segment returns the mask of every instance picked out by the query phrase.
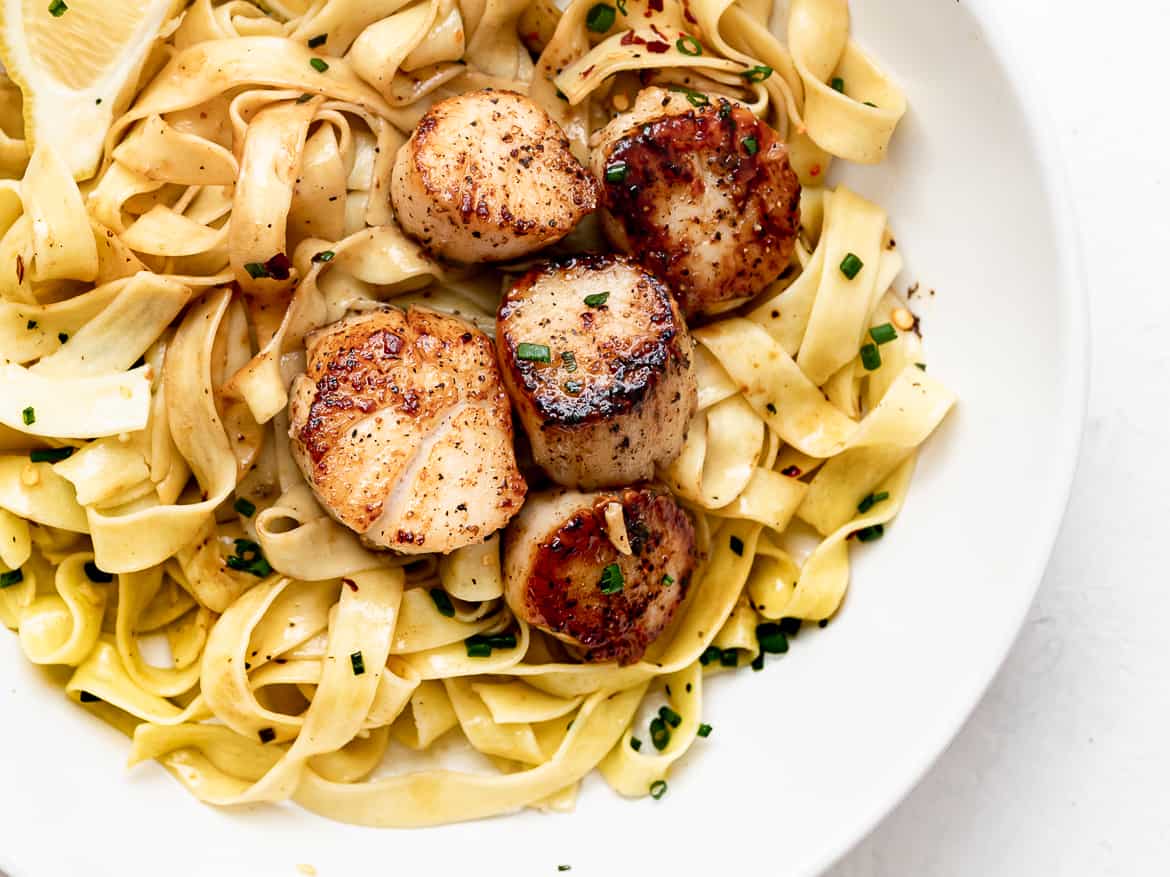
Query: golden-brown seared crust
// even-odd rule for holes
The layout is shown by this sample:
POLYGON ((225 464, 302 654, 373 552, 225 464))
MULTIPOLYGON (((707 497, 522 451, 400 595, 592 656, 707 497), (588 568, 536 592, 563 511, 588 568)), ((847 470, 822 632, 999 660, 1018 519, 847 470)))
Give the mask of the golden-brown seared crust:
POLYGON ((376 545, 408 552, 441 551, 481 541, 503 525, 519 510, 527 489, 514 461, 510 408, 499 378, 490 339, 460 319, 413 306, 406 312, 391 307, 348 317, 307 337, 307 372, 295 380, 290 405, 291 451, 327 511, 376 545))
POLYGON ((652 477, 655 463, 666 465, 678 454, 698 398, 692 366, 692 341, 668 287, 625 256, 583 256, 560 260, 533 268, 506 291, 497 314, 497 348, 504 379, 532 445, 534 458, 557 482, 569 486, 614 486, 652 477), (549 363, 520 357, 520 346, 534 343, 549 348, 549 363))
POLYGON ((540 496, 528 517, 509 530, 505 551, 508 601, 514 613, 536 626, 580 648, 586 661, 636 662, 667 626, 685 597, 696 562, 694 527, 689 515, 661 487, 645 485, 590 494, 562 491, 540 496), (614 501, 621 504, 632 555, 619 553, 608 535, 605 508, 614 501), (609 594, 602 590, 603 571, 612 564, 621 569, 621 589, 609 594))
POLYGON ((514 92, 489 89, 467 93, 439 102, 428 111, 397 156, 392 175, 391 194, 397 217, 404 229, 439 256, 460 262, 499 261, 526 255, 561 239, 596 207, 598 188, 593 176, 573 156, 567 136, 551 117, 530 99, 514 92))
POLYGON ((786 149, 772 129, 741 104, 720 97, 699 108, 686 105, 682 97, 653 87, 641 93, 632 113, 615 119, 602 133, 594 159, 594 171, 602 180, 603 227, 616 247, 631 254, 670 284, 688 316, 718 310, 724 303, 755 296, 783 272, 791 256, 799 225, 800 182, 790 165, 786 149))

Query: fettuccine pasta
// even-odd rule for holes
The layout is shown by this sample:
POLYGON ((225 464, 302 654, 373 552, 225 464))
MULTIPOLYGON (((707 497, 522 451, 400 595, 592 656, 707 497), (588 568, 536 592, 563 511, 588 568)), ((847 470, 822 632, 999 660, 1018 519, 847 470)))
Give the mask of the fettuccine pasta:
MULTIPOLYGON (((545 0, 195 0, 172 9, 124 106, 109 126, 96 175, 77 182, 57 143, 21 139, 20 92, 5 79, 0 97, 0 566, 0 622, 15 632, 29 662, 72 668, 65 692, 130 738, 130 763, 155 759, 201 801, 220 806, 289 800, 333 820, 380 827, 428 826, 531 808, 570 809, 580 780, 596 768, 619 795, 662 797, 672 766, 713 731, 702 711, 708 677, 782 653, 801 623, 830 620, 846 598, 852 550, 881 536, 906 500, 917 452, 956 400, 926 368, 916 322, 892 288, 902 263, 885 211, 856 191, 825 183, 833 160, 880 163, 907 103, 892 77, 851 38, 846 0, 792 0, 784 35, 768 30, 771 3, 728 0, 572 0, 562 12, 545 0), (562 127, 574 156, 587 161, 593 138, 649 84, 701 101, 733 98, 778 132, 803 187, 800 230, 792 260, 762 294, 736 301, 692 330, 698 401, 680 453, 657 474, 694 521, 700 561, 680 610, 665 632, 634 662, 584 661, 508 607, 499 533, 445 554, 383 551, 325 509, 289 450, 291 385, 306 368, 306 339, 348 314, 419 304, 493 334, 505 268, 439 261, 400 226, 388 195, 395 158, 424 114, 441 99, 488 87, 527 95, 562 127), (419 766, 419 754, 455 734, 480 758, 474 770, 419 766)), ((562 246, 577 252, 601 247, 598 230, 586 222, 562 246)))

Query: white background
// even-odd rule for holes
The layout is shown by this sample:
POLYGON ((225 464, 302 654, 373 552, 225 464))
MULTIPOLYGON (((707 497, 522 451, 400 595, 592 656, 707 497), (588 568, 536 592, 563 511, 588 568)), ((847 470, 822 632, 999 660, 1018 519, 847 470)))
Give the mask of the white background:
POLYGON ((1079 472, 1060 539, 1032 612, 1003 669, 961 734, 905 802, 831 872, 831 877, 1074 875, 1164 875, 1170 872, 1170 578, 1156 562, 1170 536, 1170 215, 1167 210, 1170 175, 1170 48, 1170 5, 1161 0, 1100 3, 1087 0, 1004 0, 1020 54, 1034 62, 1032 87, 1045 94, 1068 169, 1082 234, 1092 313, 1092 388, 1079 472))

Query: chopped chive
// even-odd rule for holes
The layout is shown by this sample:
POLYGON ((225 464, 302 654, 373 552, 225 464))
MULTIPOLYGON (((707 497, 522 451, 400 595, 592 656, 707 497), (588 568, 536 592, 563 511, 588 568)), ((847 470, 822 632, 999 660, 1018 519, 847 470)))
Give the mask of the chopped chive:
POLYGON ((756 627, 756 635, 762 652, 773 654, 782 654, 787 652, 789 647, 787 638, 779 624, 770 622, 761 624, 756 627))
POLYGON ((35 463, 42 462, 57 463, 70 457, 76 449, 72 447, 60 447, 62 448, 34 449, 30 451, 30 461, 35 463))
POLYGON ((0 589, 11 587, 23 581, 23 571, 19 568, 0 574, 0 589))
POLYGON ((328 36, 325 32, 309 39, 307 43, 308 47, 312 48, 316 48, 326 43, 328 36))
POLYGON ((860 348, 860 355, 863 366, 868 371, 873 371, 881 367, 882 362, 880 352, 875 344, 867 343, 860 348))
POLYGON ((650 723, 650 729, 651 739, 654 746, 658 751, 664 750, 669 744, 671 737, 671 733, 664 720, 660 717, 656 717, 650 723))
POLYGON ((697 731, 697 735, 702 738, 708 738, 713 730, 711 725, 706 723, 701 723, 697 731))
POLYGON ((68 10, 67 4, 61 0, 52 0, 48 7, 48 11, 54 18, 59 18, 65 14, 68 10))
POLYGON ((441 588, 431 588, 429 592, 432 600, 437 610, 442 616, 450 618, 455 616, 455 610, 448 594, 441 588))
POLYGON ((571 380, 564 383, 563 388, 567 394, 575 396, 580 394, 583 390, 583 386, 580 382, 571 380))
POLYGON ((722 651, 720 658, 720 665, 724 667, 738 667, 738 652, 733 648, 722 651))
POLYGON ((700 656, 699 659, 701 665, 706 666, 721 659, 722 655, 722 650, 714 646, 708 646, 700 656))
POLYGON ((662 585, 668 587, 673 585, 675 581, 673 577, 668 574, 663 574, 661 581, 662 585))
POLYGON ((797 635, 802 625, 802 619, 791 617, 784 617, 779 620, 780 629, 787 637, 791 638, 797 635))
POLYGON ((272 573, 273 569, 262 553, 261 547, 255 542, 245 539, 234 539, 236 553, 226 558, 226 565, 231 569, 248 573, 262 579, 272 573))
POLYGON ((751 663, 751 669, 754 671, 761 671, 764 667, 764 653, 761 651, 751 663))
POLYGON ((563 101, 568 102, 568 98, 559 87, 555 88, 556 97, 563 101))
POLYGON ((769 414, 776 415, 778 410, 775 404, 769 401, 765 406, 765 407, 769 414))
POLYGON ((678 728, 682 721, 682 717, 676 712, 668 706, 663 705, 660 709, 658 714, 671 728, 678 728))
POLYGON ((584 297, 584 302, 588 307, 597 308, 605 305, 610 295, 609 291, 588 295, 584 297))
POLYGON ((741 75, 750 83, 758 83, 763 81, 770 77, 773 72, 772 68, 766 65, 758 65, 744 71, 741 75))
POLYGON ((601 574, 599 585, 601 593, 606 594, 611 594, 619 592, 623 589, 624 583, 624 578, 620 566, 616 563, 611 563, 604 568, 601 574))
POLYGON ((843 78, 839 77, 834 77, 830 83, 831 88, 837 92, 844 93, 845 89, 845 83, 843 78))
POLYGON ((676 49, 682 54, 693 57, 702 55, 703 51, 701 43, 693 36, 689 34, 683 34, 676 42, 676 49))
POLYGON ((759 147, 757 138, 753 137, 748 137, 741 141, 745 150, 749 156, 755 155, 758 151, 759 147))
POLYGON ((876 524, 857 531, 854 534, 859 542, 866 543, 879 540, 884 534, 884 526, 881 524, 876 524))
POLYGON ((869 328, 869 334, 875 343, 881 345, 892 341, 897 338, 897 330, 889 323, 869 328))
POLYGON ((100 569, 94 561, 87 561, 83 567, 84 571, 88 579, 96 583, 110 583, 115 579, 113 575, 100 569))
POLYGON ((921 362, 916 362, 915 365, 917 368, 924 372, 926 371, 926 364, 921 362))
POLYGON ((262 743, 266 744, 275 740, 276 734, 273 728, 269 727, 267 728, 263 728, 258 731, 258 736, 261 742, 262 743))
POLYGON ((256 508, 255 504, 243 497, 238 497, 234 502, 233 507, 236 512, 245 517, 251 517, 255 514, 256 508))
POLYGON ((353 675, 358 676, 364 675, 365 669, 364 658, 360 650, 350 654, 350 659, 353 675))
POLYGON ((616 5, 618 10, 624 15, 628 14, 627 4, 627 0, 616 0, 616 5))
POLYGON ((862 260, 850 251, 844 258, 840 264, 840 272, 850 280, 854 279, 864 266, 862 260))
POLYGON ((863 105, 873 108, 878 108, 876 104, 869 101, 865 101, 863 105))
POLYGON ((517 358, 521 360, 545 363, 551 362, 551 352, 547 345, 523 342, 517 345, 516 350, 517 358))
POLYGON ((642 746, 642 742, 639 738, 631 737, 630 742, 631 748, 635 751, 640 751, 642 746))
POLYGON ((31 330, 37 328, 38 324, 37 321, 29 319, 26 324, 26 329, 31 330))
POLYGON ((22 409, 22 420, 25 425, 33 425, 36 421, 35 409, 30 406, 22 409))
POLYGON ((571 865, 562 864, 557 866, 558 872, 565 872, 571 870, 571 865))
POLYGON ((626 179, 628 168, 626 162, 622 161, 618 161, 612 163, 605 168, 605 180, 609 183, 621 183, 626 179))
POLYGON ((882 491, 878 493, 871 493, 867 496, 858 504, 857 509, 859 513, 863 514, 867 512, 875 505, 888 499, 889 495, 888 491, 882 491))
POLYGON ((79 701, 82 703, 87 703, 100 702, 101 698, 85 690, 81 690, 79 693, 79 701))
POLYGON ((319 73, 324 73, 329 69, 329 65, 322 59, 315 57, 310 60, 310 66, 319 73))
POLYGON ((491 645, 485 642, 472 642, 470 639, 466 641, 466 652, 468 657, 487 657, 491 655, 492 651, 491 645))
POLYGON ((578 367, 574 352, 569 351, 563 351, 560 356, 568 372, 575 372, 578 367))
POLYGON ((268 270, 263 263, 253 262, 249 262, 244 265, 245 271, 254 279, 258 279, 265 278, 269 276, 268 270))
POLYGON ((59 332, 57 336, 60 343, 65 344, 69 339, 69 334, 65 332, 59 332))
POLYGON ((744 552, 744 544, 742 540, 736 536, 730 536, 729 544, 732 551, 734 553, 738 556, 742 557, 744 552))
POLYGON ((597 3, 588 10, 586 17, 586 25, 589 30, 595 33, 606 33, 613 25, 616 18, 615 8, 605 3, 597 3))
POLYGON ((302 93, 296 100, 296 104, 303 104, 311 100, 314 95, 311 93, 302 93))
POLYGON ((505 649, 516 648, 517 642, 515 634, 508 633, 504 634, 498 634, 487 636, 486 639, 489 645, 493 648, 505 649))
POLYGON ((311 261, 315 263, 327 263, 333 260, 335 256, 334 251, 326 250, 317 253, 311 257, 311 261))
POLYGON ((662 780, 658 780, 651 784, 649 791, 650 796, 656 800, 662 799, 667 790, 667 783, 662 780))
POLYGON ((706 94, 687 88, 680 86, 670 86, 670 90, 679 93, 684 94, 690 104, 694 107, 699 108, 709 106, 710 100, 706 94))

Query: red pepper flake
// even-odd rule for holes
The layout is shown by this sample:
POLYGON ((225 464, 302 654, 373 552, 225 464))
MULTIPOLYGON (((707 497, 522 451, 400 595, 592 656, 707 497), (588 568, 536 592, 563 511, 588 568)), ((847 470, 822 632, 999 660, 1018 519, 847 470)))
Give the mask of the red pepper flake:
POLYGON ((684 19, 693 24, 698 24, 697 20, 692 13, 690 9, 689 3, 683 3, 684 19))
POLYGON ((821 166, 818 164, 810 167, 809 172, 810 176, 815 177, 820 175, 822 170, 821 166))
POLYGON ((624 46, 632 45, 636 44, 641 45, 645 45, 646 41, 635 33, 635 32, 631 30, 626 32, 619 43, 624 46))
POLYGON ((23 282, 25 271, 25 267, 23 259, 21 255, 17 253, 16 258, 16 275, 19 283, 23 282))
POLYGON ((264 263, 270 277, 279 280, 284 280, 289 278, 292 265, 287 256, 283 253, 279 253, 264 263))
POLYGON ((664 9, 664 0, 649 0, 648 6, 651 11, 658 12, 662 12, 664 9))
POLYGON ((357 583, 351 579, 347 578, 343 578, 342 582, 353 591, 356 592, 359 590, 357 583))
POLYGON ((589 76, 593 71, 597 65, 591 65, 580 73, 580 77, 585 78, 589 76))
POLYGON ((652 31, 663 41, 669 41, 669 38, 658 29, 656 25, 652 24, 650 26, 652 31))
POLYGON ((646 42, 646 47, 649 52, 659 54, 667 52, 669 50, 669 46, 666 42, 652 41, 647 43, 646 42))
POLYGON ((790 465, 781 471, 781 474, 787 477, 797 478, 801 476, 801 471, 796 465, 790 465))

